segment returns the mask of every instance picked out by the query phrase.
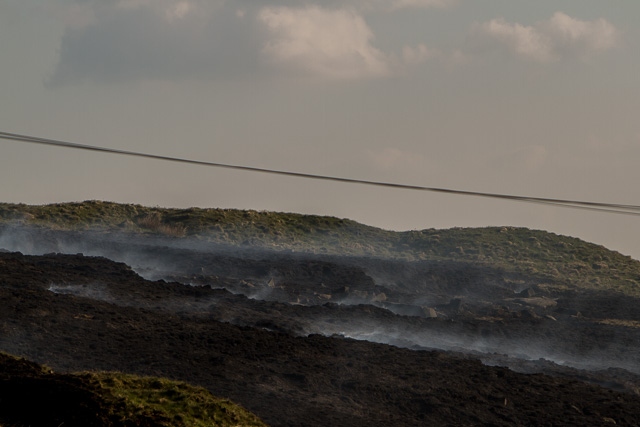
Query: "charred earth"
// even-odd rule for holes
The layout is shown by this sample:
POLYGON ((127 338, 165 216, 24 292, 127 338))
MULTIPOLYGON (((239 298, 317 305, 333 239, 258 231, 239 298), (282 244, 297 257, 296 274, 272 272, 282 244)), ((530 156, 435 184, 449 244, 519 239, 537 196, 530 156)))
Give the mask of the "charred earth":
MULTIPOLYGON (((578 369, 544 360, 521 359, 517 355, 425 350, 428 336, 497 336, 522 342, 549 336, 571 341, 564 322, 575 322, 582 330, 572 342, 562 342, 563 351, 594 353, 603 337, 616 331, 621 350, 637 329, 599 323, 568 313, 573 309, 558 298, 558 306, 545 316, 558 317, 553 321, 532 309, 529 317, 504 307, 503 318, 474 312, 476 306, 463 303, 434 304, 437 317, 398 315, 383 307, 329 303, 306 305, 250 299, 216 287, 258 287, 256 273, 268 263, 268 272, 280 271, 291 284, 301 284, 294 298, 317 296, 317 282, 305 286, 305 277, 322 277, 324 289, 345 288, 344 279, 354 288, 380 295, 370 279, 351 263, 342 266, 323 261, 286 258, 263 260, 222 257, 216 264, 209 254, 201 254, 203 265, 216 265, 247 272, 246 279, 201 274, 194 277, 203 284, 144 280, 127 265, 99 257, 55 254, 31 256, 8 252, 0 254, 0 289, 2 305, 0 323, 0 349, 45 364, 59 371, 110 370, 166 377, 204 386, 216 395, 232 398, 273 426, 316 425, 586 425, 637 425, 640 401, 637 395, 638 377, 626 369, 578 369), (349 327, 365 335, 383 325, 397 333, 378 331, 378 337, 412 349, 346 338, 347 332, 329 337, 317 334, 333 325, 324 335, 349 327), (486 364, 508 365, 527 372, 544 371, 552 375, 518 373, 506 368, 486 364), (405 331, 422 331, 421 345, 405 331), (331 282, 332 271, 340 273, 331 282)), ((283 290, 284 295, 294 291, 270 278, 261 286, 283 290)), ((164 250, 175 256, 175 249, 152 247, 156 260, 164 250)), ((184 257, 194 262, 198 254, 190 250, 184 257)), ((618 305, 616 309, 633 310, 634 300, 626 308, 618 305)), ((458 351, 464 348, 460 342, 453 344, 458 351)), ((516 295, 512 299, 536 298, 516 295)), ((585 304, 595 297, 587 294, 585 304)))
MULTIPOLYGON (((530 236, 521 230, 489 230, 500 237, 535 247, 553 245, 558 249, 543 256, 559 259, 546 270, 533 262, 514 269, 503 262, 472 255, 470 239, 446 256, 438 255, 436 245, 414 258, 384 256, 379 253, 348 253, 241 245, 163 234, 55 229, 21 223, 0 226, 0 289, 0 350, 44 364, 63 374, 80 371, 113 371, 170 378, 205 387, 216 396, 232 399, 273 426, 383 425, 639 425, 640 401, 640 304, 635 291, 636 264, 598 247, 587 266, 577 240, 549 239, 541 233, 530 236), (561 271, 563 252, 572 252, 572 271, 561 271)), ((526 251, 520 247, 521 263, 528 262, 526 251)), ((450 239, 440 231, 441 242, 450 239)))

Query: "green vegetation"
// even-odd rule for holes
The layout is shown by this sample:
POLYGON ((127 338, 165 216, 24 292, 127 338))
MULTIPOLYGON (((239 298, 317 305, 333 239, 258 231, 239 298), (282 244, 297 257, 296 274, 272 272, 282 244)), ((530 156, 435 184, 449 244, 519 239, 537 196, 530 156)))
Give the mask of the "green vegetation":
POLYGON ((436 229, 418 231, 394 232, 364 225, 350 220, 322 216, 226 209, 169 209, 95 201, 82 202, 32 206, 21 204, 0 204, 0 223, 17 222, 27 225, 66 230, 90 230, 117 231, 146 235, 163 235, 178 238, 190 237, 204 241, 234 245, 249 245, 271 249, 342 255, 361 255, 412 260, 435 260, 480 263, 502 268, 506 271, 528 275, 554 287, 561 287, 613 290, 640 297, 640 262, 600 246, 574 238, 523 228, 504 227, 436 229))
POLYGON ((5 421, 10 425, 89 425, 112 426, 185 427, 267 427, 259 418, 228 400, 217 398, 203 388, 161 378, 143 377, 114 372, 92 372, 72 374, 59 374, 46 367, 24 359, 0 352, 0 400, 3 404, 0 413, 0 427, 5 421), (28 399, 34 400, 36 411, 24 411, 20 409, 28 399))
POLYGON ((228 400, 216 398, 204 388, 165 379, 150 377, 141 377, 118 373, 88 373, 82 375, 92 383, 97 384, 103 390, 106 401, 114 400, 114 407, 121 408, 118 417, 124 421, 141 418, 152 418, 158 420, 167 420, 157 425, 193 427, 228 426, 266 426, 259 418, 228 400))

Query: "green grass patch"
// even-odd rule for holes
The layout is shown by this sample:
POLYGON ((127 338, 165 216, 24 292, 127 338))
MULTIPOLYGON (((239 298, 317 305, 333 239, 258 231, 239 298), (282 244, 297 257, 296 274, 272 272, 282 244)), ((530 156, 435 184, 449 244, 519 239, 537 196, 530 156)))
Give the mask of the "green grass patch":
POLYGON ((69 425, 143 427, 262 427, 266 426, 257 416, 228 400, 215 397, 206 389, 181 382, 152 377, 143 377, 115 372, 90 372, 70 374, 59 374, 47 367, 0 351, 0 425, 22 426, 31 425, 69 425), (26 400, 35 402, 37 411, 25 411, 23 407, 26 400))
POLYGON ((537 278, 539 282, 558 287, 612 290, 640 297, 640 262, 600 246, 574 238, 525 228, 505 227, 431 229, 395 232, 364 225, 351 220, 332 217, 246 210, 189 208, 175 209, 97 201, 34 206, 19 204, 0 204, 0 224, 15 223, 64 230, 95 230, 109 232, 117 231, 136 234, 165 236, 173 238, 193 238, 203 241, 233 245, 249 245, 260 248, 322 254, 365 256, 410 260, 451 260, 489 265, 511 272, 537 278))
POLYGON ((123 421, 140 418, 152 418, 160 421, 160 425, 186 427, 204 427, 217 426, 221 427, 242 426, 266 426, 259 418, 229 400, 217 398, 205 389, 180 382, 160 378, 148 377, 141 377, 119 373, 89 373, 83 375, 104 390, 106 399, 115 399, 121 409, 118 415, 123 421))

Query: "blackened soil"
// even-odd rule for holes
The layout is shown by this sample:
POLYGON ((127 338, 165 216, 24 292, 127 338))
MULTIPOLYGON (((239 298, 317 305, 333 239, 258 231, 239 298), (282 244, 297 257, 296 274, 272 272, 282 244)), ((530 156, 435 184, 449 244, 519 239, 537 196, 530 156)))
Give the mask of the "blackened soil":
MULTIPOLYGON (((438 351, 420 351, 340 337, 304 336, 312 321, 300 311, 306 308, 278 302, 258 302, 220 290, 144 280, 125 265, 102 258, 73 255, 26 256, 16 253, 0 253, 0 349, 47 365, 59 371, 110 370, 168 377, 204 386, 216 395, 234 400, 274 426, 362 426, 485 425, 502 426, 525 425, 639 425, 640 398, 632 393, 622 393, 557 376, 517 373, 503 367, 486 366, 474 358, 438 351), (222 322, 223 317, 246 326, 222 322)), ((369 306, 343 307, 332 304, 309 307, 326 317, 325 322, 367 312, 374 319, 397 322, 400 317, 383 308, 369 306)), ((417 322, 430 322, 440 328, 454 322, 460 330, 472 330, 478 323, 460 320, 410 318, 417 322)), ((48 385, 33 381, 34 393, 47 393, 48 385)), ((54 387, 55 394, 73 399, 73 391, 54 387)), ((216 278, 219 283, 237 284, 238 278, 216 278)), ((517 321, 525 327, 533 317, 517 321)), ((0 378, 11 380, 13 374, 5 372, 0 378)))

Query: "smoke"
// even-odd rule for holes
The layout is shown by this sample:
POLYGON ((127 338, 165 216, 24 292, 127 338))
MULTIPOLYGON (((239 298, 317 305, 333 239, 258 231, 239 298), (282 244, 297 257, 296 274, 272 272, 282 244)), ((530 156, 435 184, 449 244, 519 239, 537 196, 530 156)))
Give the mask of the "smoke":
MULTIPOLYGON (((535 337, 481 336, 471 333, 452 333, 445 328, 429 327, 424 323, 413 322, 399 323, 390 326, 385 322, 369 319, 359 322, 325 319, 315 323, 307 332, 328 335, 336 335, 359 340, 363 340, 417 350, 441 350, 470 355, 478 358, 487 364, 505 366, 516 369, 525 362, 535 362, 541 365, 537 372, 548 363, 591 371, 620 368, 640 375, 640 349, 612 340, 597 348, 578 349, 568 342, 563 345, 558 341, 535 337)), ((587 334, 587 331, 574 330, 569 332, 575 335, 587 334)), ((426 319, 422 322, 430 323, 447 322, 433 319, 426 319)))
POLYGON ((542 359, 551 363, 585 369, 621 368, 640 374, 639 328, 621 331, 612 326, 569 317, 580 307, 575 307, 559 321, 535 315, 556 308, 527 306, 527 298, 520 298, 513 293, 536 287, 538 283, 533 279, 514 278, 493 267, 451 262, 410 262, 352 257, 324 256, 296 253, 285 253, 253 247, 226 246, 195 239, 176 239, 135 235, 106 233, 96 230, 64 232, 12 224, 0 227, 0 248, 32 255, 40 255, 52 252, 104 257, 129 265, 136 273, 149 280, 164 280, 209 289, 198 298, 181 295, 173 295, 154 300, 152 307, 149 300, 97 282, 79 284, 51 283, 48 291, 125 306, 140 307, 201 316, 220 321, 284 331, 300 335, 320 334, 364 340, 418 350, 436 349, 474 355, 489 364, 505 364, 517 370, 523 361, 536 362, 542 359), (533 313, 533 320, 517 318, 505 323, 492 317, 496 302, 500 308, 512 313, 533 313))
POLYGON ((72 295, 107 302, 114 302, 114 298, 111 297, 104 285, 96 284, 73 285, 65 284, 49 284, 48 290, 54 293, 72 295))

